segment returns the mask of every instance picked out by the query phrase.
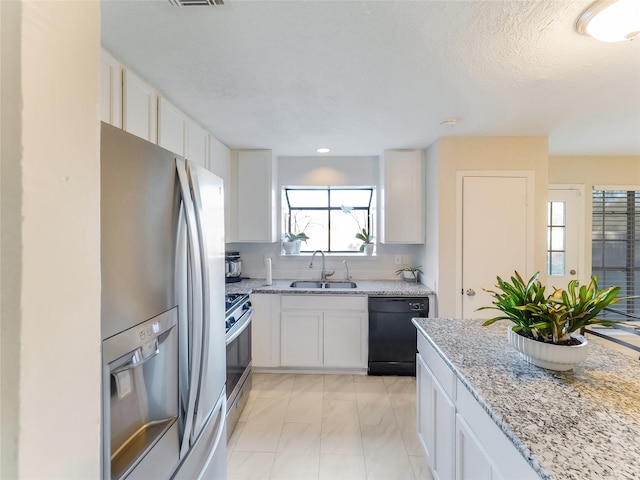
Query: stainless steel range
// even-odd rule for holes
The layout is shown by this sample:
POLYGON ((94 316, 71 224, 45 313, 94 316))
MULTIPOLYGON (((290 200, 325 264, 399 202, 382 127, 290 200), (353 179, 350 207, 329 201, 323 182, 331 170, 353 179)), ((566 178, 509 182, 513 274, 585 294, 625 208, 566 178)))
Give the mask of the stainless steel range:
POLYGON ((251 378, 251 320, 253 312, 248 294, 227 294, 225 298, 226 310, 225 318, 226 322, 226 360, 227 426, 228 438, 232 434, 239 417, 246 404, 252 383, 251 378))

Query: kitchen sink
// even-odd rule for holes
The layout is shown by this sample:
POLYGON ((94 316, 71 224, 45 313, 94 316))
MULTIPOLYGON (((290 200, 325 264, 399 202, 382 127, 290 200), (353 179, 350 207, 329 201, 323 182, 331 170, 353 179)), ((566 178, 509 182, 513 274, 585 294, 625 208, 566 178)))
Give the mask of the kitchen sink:
POLYGON ((335 289, 356 288, 357 286, 356 282, 344 281, 328 281, 324 282, 318 281, 295 281, 291 283, 290 287, 295 288, 318 288, 335 289))

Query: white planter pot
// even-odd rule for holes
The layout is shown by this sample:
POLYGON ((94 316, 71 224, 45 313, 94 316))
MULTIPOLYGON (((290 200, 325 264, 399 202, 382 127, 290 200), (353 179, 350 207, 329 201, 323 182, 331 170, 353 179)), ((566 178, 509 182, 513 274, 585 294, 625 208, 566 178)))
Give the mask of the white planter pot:
POLYGON ((508 330, 508 341, 519 353, 522 358, 536 366, 550 370, 561 371, 571 370, 576 365, 582 362, 587 358, 589 351, 589 345, 587 339, 583 336, 576 334, 571 334, 572 337, 581 341, 581 345, 558 345, 536 341, 525 337, 513 331, 513 327, 511 325, 508 330))
POLYGON ((366 244, 365 247, 364 251, 367 256, 373 256, 374 244, 370 243, 368 244, 366 244))
POLYGON ((300 240, 296 240, 294 241, 284 241, 282 242, 284 254, 286 255, 290 255, 299 254, 300 252, 300 246, 301 242, 300 240))

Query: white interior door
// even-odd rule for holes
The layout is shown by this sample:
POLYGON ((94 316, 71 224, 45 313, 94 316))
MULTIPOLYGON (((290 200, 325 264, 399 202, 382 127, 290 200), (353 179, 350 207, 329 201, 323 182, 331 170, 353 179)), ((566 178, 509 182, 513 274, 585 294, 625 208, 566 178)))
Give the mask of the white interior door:
POLYGON ((528 270, 531 264, 530 239, 533 233, 532 185, 531 177, 524 171, 523 176, 509 175, 497 175, 491 172, 478 175, 462 175, 460 188, 462 193, 461 232, 462 266, 460 300, 462 318, 491 318, 497 312, 490 310, 476 312, 479 307, 491 304, 491 297, 482 288, 494 289, 497 275, 509 279, 516 269, 523 276, 530 274, 528 270))
POLYGON ((547 273, 549 286, 559 287, 565 287, 571 279, 576 279, 581 282, 586 281, 584 277, 584 256, 583 252, 584 228, 584 217, 583 192, 580 187, 566 188, 551 186, 549 191, 547 217, 547 273))

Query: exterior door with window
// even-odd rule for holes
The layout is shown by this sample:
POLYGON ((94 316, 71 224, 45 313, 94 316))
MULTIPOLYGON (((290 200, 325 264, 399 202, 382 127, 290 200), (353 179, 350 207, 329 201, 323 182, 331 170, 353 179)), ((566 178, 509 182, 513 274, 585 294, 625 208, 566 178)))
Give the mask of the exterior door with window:
POLYGON ((547 284, 551 287, 565 288, 571 280, 576 279, 581 283, 585 282, 584 267, 584 255, 582 246, 584 242, 584 220, 583 191, 580 187, 568 188, 560 186, 550 186, 548 199, 547 220, 547 284))

